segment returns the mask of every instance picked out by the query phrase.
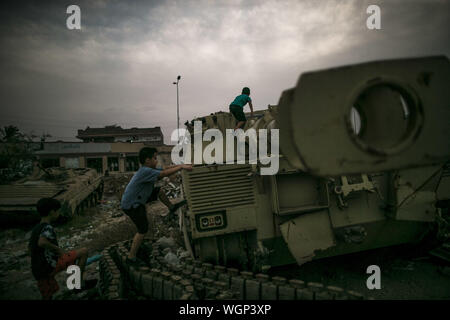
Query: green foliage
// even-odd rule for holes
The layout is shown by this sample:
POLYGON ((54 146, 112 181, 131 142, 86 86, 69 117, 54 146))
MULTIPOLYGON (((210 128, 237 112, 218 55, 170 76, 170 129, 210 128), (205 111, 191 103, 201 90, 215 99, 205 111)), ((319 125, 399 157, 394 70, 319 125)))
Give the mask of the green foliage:
POLYGON ((0 128, 0 183, 8 182, 19 179, 31 173, 33 166, 32 162, 33 160, 33 144, 32 140, 33 136, 29 136, 23 133, 15 126, 10 125, 0 128))

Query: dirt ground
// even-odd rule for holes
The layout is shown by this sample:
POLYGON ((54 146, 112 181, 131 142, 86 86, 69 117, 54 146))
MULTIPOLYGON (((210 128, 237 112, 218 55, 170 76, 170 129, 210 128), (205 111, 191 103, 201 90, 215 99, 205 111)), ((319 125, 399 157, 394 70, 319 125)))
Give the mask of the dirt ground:
MULTIPOLYGON (((270 270, 270 275, 277 275, 336 286, 359 292, 376 299, 396 300, 401 299, 450 299, 450 275, 448 263, 407 246, 379 249, 366 252, 310 262, 301 267, 289 266, 270 270), (381 290, 367 290, 366 281, 369 276, 366 272, 368 265, 378 265, 381 270, 381 290)), ((100 253, 105 247, 120 241, 132 238, 136 230, 130 219, 119 210, 120 193, 113 189, 110 194, 106 194, 101 202, 94 208, 90 208, 64 225, 56 228, 60 246, 67 250, 87 246, 90 256, 100 253)), ((30 258, 27 249, 28 239, 31 233, 29 229, 9 229, 0 231, 0 300, 37 300, 41 297, 31 273, 30 258)), ((172 236, 178 244, 182 246, 182 239, 177 231, 169 228, 162 220, 168 210, 160 201, 150 204, 149 217, 153 222, 153 232, 149 231, 146 237, 158 239, 164 236, 172 236)), ((66 276, 63 272, 57 278, 61 290, 55 295, 55 299, 68 299, 68 291, 65 286, 66 276)), ((87 279, 98 278, 98 261, 87 267, 87 279)), ((174 199, 174 203, 181 199, 174 199)))
POLYGON ((449 264, 435 257, 419 252, 414 247, 404 246, 378 249, 364 252, 309 262, 302 266, 291 266, 276 268, 270 272, 290 278, 298 278, 305 281, 318 282, 331 286, 335 286, 355 291, 377 300, 431 300, 450 299, 450 268, 449 264), (372 275, 367 273, 367 268, 372 265, 377 265, 381 272, 381 289, 375 289, 369 290, 366 285, 367 279, 372 275))
MULTIPOLYGON (((89 256, 99 255, 104 248, 114 243, 132 238, 137 230, 129 218, 118 209, 119 202, 116 196, 106 196, 100 204, 94 208, 89 208, 63 226, 56 227, 59 245, 64 249, 68 250, 85 247, 89 250, 89 256)), ((31 233, 29 229, 12 229, 0 231, 0 300, 40 300, 40 294, 31 273, 31 260, 27 250, 28 240, 31 233)), ((168 210, 161 202, 155 202, 150 205, 149 219, 153 219, 153 234, 150 230, 145 238, 161 237, 173 233, 161 223, 162 216, 166 214, 168 210)), ((61 289, 54 297, 56 299, 64 297, 68 294, 65 284, 67 274, 61 272, 56 278, 61 289)), ((98 279, 98 261, 86 267, 87 279, 98 279)), ((174 203, 180 199, 174 199, 174 203)))

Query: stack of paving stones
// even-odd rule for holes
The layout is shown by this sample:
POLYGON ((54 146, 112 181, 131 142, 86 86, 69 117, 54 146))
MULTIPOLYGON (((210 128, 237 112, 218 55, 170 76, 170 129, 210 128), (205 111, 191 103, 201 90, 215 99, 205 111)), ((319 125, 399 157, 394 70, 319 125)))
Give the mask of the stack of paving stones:
POLYGON ((118 300, 122 299, 124 295, 123 290, 123 277, 121 272, 118 268, 116 263, 111 255, 112 250, 113 252, 113 247, 108 247, 103 250, 101 260, 99 261, 100 269, 99 267, 100 277, 98 287, 101 298, 107 300, 118 300))
POLYGON ((255 274, 250 272, 202 262, 191 258, 184 258, 178 266, 168 264, 163 257, 165 252, 156 242, 144 241, 137 258, 141 266, 137 268, 127 265, 125 260, 130 246, 130 241, 124 241, 111 248, 114 260, 127 283, 126 290, 132 290, 142 298, 160 300, 290 300, 357 300, 364 299, 364 295, 351 291, 346 291, 341 288, 310 282, 306 283, 302 280, 294 279, 289 280, 283 277, 276 276, 272 277, 266 274, 255 274))

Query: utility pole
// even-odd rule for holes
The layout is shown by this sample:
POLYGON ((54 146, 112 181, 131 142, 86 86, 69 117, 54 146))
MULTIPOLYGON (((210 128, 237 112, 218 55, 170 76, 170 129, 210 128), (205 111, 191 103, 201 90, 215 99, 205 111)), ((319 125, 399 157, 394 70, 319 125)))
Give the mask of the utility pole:
POLYGON ((177 81, 178 82, 173 82, 173 84, 176 84, 177 88, 177 129, 178 139, 177 144, 179 140, 179 92, 178 85, 179 81, 181 78, 180 74, 179 76, 178 74, 177 81))

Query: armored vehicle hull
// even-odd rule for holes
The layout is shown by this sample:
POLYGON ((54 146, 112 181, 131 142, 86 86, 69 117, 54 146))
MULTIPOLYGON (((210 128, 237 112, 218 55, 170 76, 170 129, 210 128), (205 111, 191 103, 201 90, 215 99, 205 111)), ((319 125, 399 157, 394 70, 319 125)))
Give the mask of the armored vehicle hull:
POLYGON ((102 176, 98 175, 95 169, 79 169, 51 168, 43 170, 36 168, 30 176, 8 185, 0 185, 0 225, 5 226, 12 224, 28 224, 37 222, 40 218, 36 210, 36 204, 39 199, 45 197, 52 197, 59 200, 62 204, 61 213, 63 221, 82 211, 86 208, 95 205, 96 201, 101 198, 103 190, 103 185, 102 176))
MULTIPOLYGON (((296 87, 283 93, 277 106, 271 106, 246 123, 245 130, 254 129, 258 133, 278 130, 280 151, 267 155, 277 157, 279 166, 277 173, 272 175, 260 174, 267 163, 250 161, 249 152, 252 143, 257 144, 261 136, 247 135, 246 164, 223 158, 223 162, 196 164, 191 172, 183 172, 183 188, 189 207, 180 220, 185 234, 185 243, 195 257, 207 262, 256 270, 293 263, 303 264, 311 260, 406 243, 418 243, 428 235, 439 237, 448 234, 448 205, 450 197, 450 127, 450 94, 447 87, 450 82, 450 62, 445 56, 375 62, 308 73, 301 76, 296 87)), ((236 123, 230 113, 221 112, 194 120, 201 120, 201 134, 208 129, 217 129, 225 138, 227 129, 233 129, 236 123)), ((216 149, 214 155, 226 154, 226 143, 222 143, 223 153, 216 149)), ((188 126, 193 141, 197 133, 193 126, 188 126)), ((203 141, 199 144, 204 153, 210 143, 203 141)), ((277 143, 272 135, 266 150, 277 143)))

